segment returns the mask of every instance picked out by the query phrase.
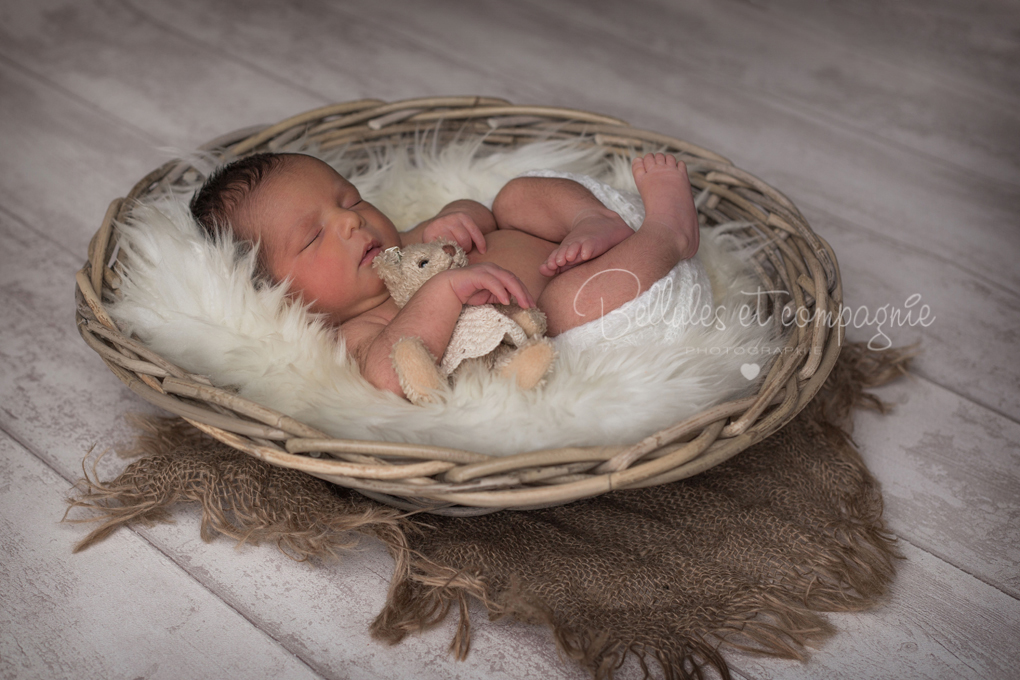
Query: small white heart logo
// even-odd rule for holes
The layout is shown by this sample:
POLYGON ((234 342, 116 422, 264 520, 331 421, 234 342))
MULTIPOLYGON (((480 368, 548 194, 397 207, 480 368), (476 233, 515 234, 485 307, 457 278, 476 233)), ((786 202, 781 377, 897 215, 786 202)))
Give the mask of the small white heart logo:
POLYGON ((742 365, 740 370, 743 376, 748 380, 752 380, 759 375, 760 367, 757 363, 748 363, 742 365))

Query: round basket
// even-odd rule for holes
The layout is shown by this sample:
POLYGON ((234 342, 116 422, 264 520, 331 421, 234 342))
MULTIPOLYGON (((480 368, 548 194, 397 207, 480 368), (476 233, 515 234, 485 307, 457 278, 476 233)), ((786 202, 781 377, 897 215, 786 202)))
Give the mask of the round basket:
POLYGON ((524 509, 556 505, 620 489, 657 485, 692 476, 722 462, 774 432, 795 416, 819 390, 838 356, 843 339, 843 325, 830 323, 843 301, 838 262, 829 244, 814 233, 793 203, 780 192, 714 153, 670 136, 635 128, 614 118, 573 109, 513 105, 501 99, 478 97, 440 97, 390 102, 362 100, 315 109, 267 127, 241 130, 210 142, 202 149, 221 149, 232 156, 275 150, 302 136, 321 149, 344 145, 349 153, 368 153, 382 145, 412 141, 426 126, 443 140, 470 133, 484 135, 486 145, 513 146, 544 138, 578 138, 613 155, 632 156, 636 150, 663 150, 688 163, 702 227, 737 220, 749 222, 744 234, 763 243, 750 263, 768 295, 764 317, 789 324, 786 345, 775 357, 757 395, 717 405, 628 446, 580 447, 525 451, 506 457, 441 447, 332 438, 285 415, 211 385, 205 377, 192 375, 119 331, 103 304, 117 297, 120 284, 116 224, 125 219, 133 204, 166 184, 192 187, 202 175, 186 161, 171 161, 142 178, 125 198, 114 199, 89 247, 87 264, 76 274, 77 325, 84 340, 131 390, 151 403, 181 417, 218 440, 269 463, 303 471, 400 508, 456 515, 480 514, 506 508, 524 509))

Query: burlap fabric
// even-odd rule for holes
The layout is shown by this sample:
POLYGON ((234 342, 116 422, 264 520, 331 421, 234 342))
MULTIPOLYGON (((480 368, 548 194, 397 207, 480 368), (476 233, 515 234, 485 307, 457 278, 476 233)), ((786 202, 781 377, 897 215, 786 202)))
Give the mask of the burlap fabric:
POLYGON ((547 510, 502 512, 475 518, 449 518, 429 515, 403 516, 401 512, 298 472, 272 467, 220 444, 177 422, 150 421, 136 448, 140 457, 115 480, 103 484, 86 476, 70 505, 94 510, 93 517, 72 519, 102 523, 75 550, 94 544, 122 524, 160 520, 175 503, 200 503, 203 509, 201 535, 209 541, 220 533, 245 542, 273 541, 295 558, 338 554, 361 535, 384 540, 397 562, 387 604, 371 627, 375 636, 392 642, 444 619, 452 605, 460 609, 460 627, 451 647, 460 658, 469 652, 468 597, 480 598, 492 615, 548 623, 560 648, 600 677, 610 677, 630 652, 645 666, 654 659, 666 678, 701 678, 708 667, 730 677, 722 652, 731 647, 784 657, 803 658, 805 646, 816 644, 834 632, 820 612, 860 610, 874 605, 892 582, 896 554, 891 535, 883 529, 880 488, 862 462, 849 435, 850 414, 855 406, 885 410, 885 405, 862 389, 884 383, 905 371, 912 349, 872 352, 859 345, 847 345, 821 393, 785 428, 729 461, 689 480, 641 490, 621 491, 547 510))

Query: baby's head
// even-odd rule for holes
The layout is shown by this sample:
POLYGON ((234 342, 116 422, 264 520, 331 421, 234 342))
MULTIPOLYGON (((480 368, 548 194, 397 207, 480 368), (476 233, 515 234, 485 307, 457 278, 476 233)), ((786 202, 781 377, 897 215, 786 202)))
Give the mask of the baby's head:
POLYGON ((241 159, 213 172, 191 202, 191 209, 195 218, 210 237, 225 229, 246 241, 259 244, 259 260, 263 273, 276 282, 289 280, 291 291, 301 294, 314 310, 325 314, 337 325, 378 306, 390 298, 385 286, 371 266, 374 256, 387 248, 401 245, 397 229, 389 219, 361 197, 356 188, 326 163, 307 155, 263 153, 241 159))

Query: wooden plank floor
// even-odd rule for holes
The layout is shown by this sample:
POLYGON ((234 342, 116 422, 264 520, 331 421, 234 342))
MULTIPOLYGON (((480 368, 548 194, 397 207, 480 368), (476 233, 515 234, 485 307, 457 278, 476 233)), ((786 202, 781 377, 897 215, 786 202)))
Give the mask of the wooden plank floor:
MULTIPOLYGON (((79 338, 73 324, 72 280, 108 202, 165 159, 229 130, 276 120, 324 103, 370 97, 392 100, 434 94, 482 94, 606 113, 714 149, 788 194, 839 255, 847 303, 857 314, 848 338, 900 345, 923 341, 915 375, 878 391, 897 406, 892 415, 859 414, 854 437, 884 488, 889 522, 907 556, 888 602, 872 612, 831 617, 841 632, 803 663, 733 656, 734 673, 743 678, 1016 678, 1020 606, 1020 363, 1015 361, 1020 319, 1020 6, 1008 0, 844 0, 693 0, 461 2, 294 1, 9 0, 0 4, 0 292, 6 305, 0 336, 0 678, 320 677, 325 678, 584 678, 587 674, 559 658, 545 629, 475 616, 475 643, 466 663, 446 654, 453 621, 392 648, 371 640, 366 628, 383 603, 391 563, 374 543, 336 565, 296 564, 272 548, 200 542, 196 516, 182 511, 176 524, 124 532, 79 556, 69 552, 85 530, 57 522, 88 447, 127 440, 124 412, 151 410, 123 387, 79 338), (892 327, 874 322, 879 308, 905 310, 912 295, 931 308, 931 324, 892 327)), ((106 475, 122 464, 110 457, 99 468, 106 475)))

